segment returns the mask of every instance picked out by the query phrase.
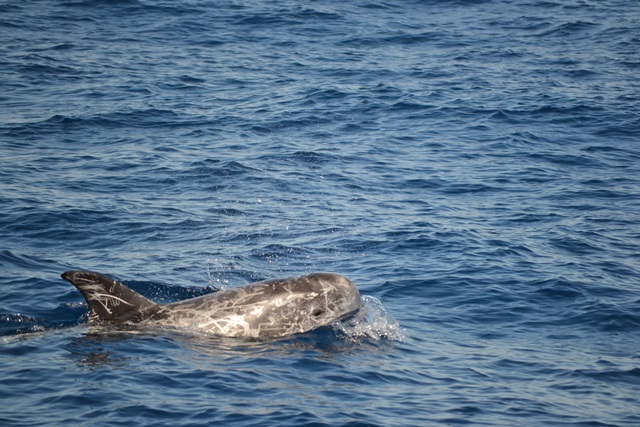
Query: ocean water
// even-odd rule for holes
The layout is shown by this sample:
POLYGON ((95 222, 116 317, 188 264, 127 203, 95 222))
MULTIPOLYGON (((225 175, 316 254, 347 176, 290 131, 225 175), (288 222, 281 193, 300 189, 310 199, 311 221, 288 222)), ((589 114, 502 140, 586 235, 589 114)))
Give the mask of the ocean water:
POLYGON ((210 0, 27 0, 0 4, 0 426, 157 426, 639 426, 640 420, 640 3, 634 0, 500 0, 314 1, 210 0), (287 339, 255 342, 174 331, 95 329, 86 324, 87 308, 80 294, 59 275, 69 269, 88 269, 112 276, 157 302, 169 302, 266 279, 323 271, 343 273, 358 285, 368 310, 358 318, 287 339))

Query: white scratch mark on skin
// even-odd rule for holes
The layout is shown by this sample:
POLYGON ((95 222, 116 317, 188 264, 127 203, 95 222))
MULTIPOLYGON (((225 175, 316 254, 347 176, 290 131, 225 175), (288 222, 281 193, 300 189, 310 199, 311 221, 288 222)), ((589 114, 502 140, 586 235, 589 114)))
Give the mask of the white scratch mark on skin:
MULTIPOLYGON (((122 304, 134 306, 123 299, 111 294, 101 293, 104 289, 103 287, 89 280, 80 278, 76 281, 83 284, 81 286, 83 291, 87 292, 87 298, 93 301, 96 301, 101 304, 108 314, 112 314, 110 307, 116 307, 122 304)), ((113 287, 109 290, 113 292, 113 287)))
POLYGON ((132 306, 134 305, 129 303, 123 299, 113 295, 107 294, 102 294, 96 293, 91 295, 91 298, 98 301, 106 307, 110 302, 112 306, 119 306, 121 302, 126 305, 132 306))

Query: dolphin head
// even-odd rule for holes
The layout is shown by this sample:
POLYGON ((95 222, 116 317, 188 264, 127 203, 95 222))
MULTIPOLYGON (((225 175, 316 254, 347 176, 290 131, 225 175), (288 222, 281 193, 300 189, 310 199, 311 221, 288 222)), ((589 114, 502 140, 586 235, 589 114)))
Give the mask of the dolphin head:
POLYGON ((324 325, 346 318, 354 314, 360 309, 362 304, 359 292, 356 286, 350 280, 343 276, 332 273, 316 273, 303 277, 301 281, 301 290, 308 298, 306 302, 300 304, 300 309, 307 312, 308 318, 313 327, 324 325))

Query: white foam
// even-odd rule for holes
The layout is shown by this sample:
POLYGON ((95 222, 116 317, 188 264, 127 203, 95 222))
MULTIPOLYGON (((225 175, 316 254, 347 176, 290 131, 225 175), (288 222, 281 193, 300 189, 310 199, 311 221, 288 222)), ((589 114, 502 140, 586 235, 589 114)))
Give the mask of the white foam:
POLYGON ((369 339, 376 340, 387 339, 397 341, 402 341, 404 337, 403 331, 396 319, 392 316, 378 299, 372 296, 363 295, 361 298, 363 306, 359 312, 354 316, 343 321, 335 322, 332 326, 338 332, 345 335, 349 339, 356 341, 362 339, 369 339))

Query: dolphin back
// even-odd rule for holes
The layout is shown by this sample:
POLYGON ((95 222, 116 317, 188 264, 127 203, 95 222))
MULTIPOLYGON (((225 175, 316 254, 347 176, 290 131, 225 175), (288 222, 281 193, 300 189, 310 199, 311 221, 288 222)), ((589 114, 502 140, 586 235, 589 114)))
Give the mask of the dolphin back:
POLYGON ((89 322, 121 323, 128 322, 139 322, 162 311, 162 306, 151 301, 117 281, 97 273, 86 271, 67 271, 60 276, 72 284, 79 290, 89 306, 89 322))

